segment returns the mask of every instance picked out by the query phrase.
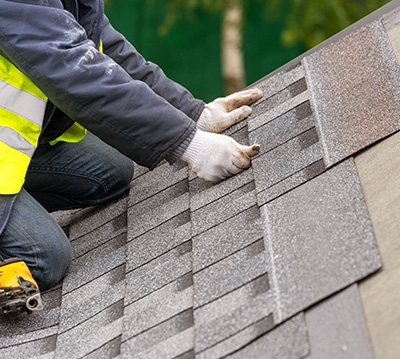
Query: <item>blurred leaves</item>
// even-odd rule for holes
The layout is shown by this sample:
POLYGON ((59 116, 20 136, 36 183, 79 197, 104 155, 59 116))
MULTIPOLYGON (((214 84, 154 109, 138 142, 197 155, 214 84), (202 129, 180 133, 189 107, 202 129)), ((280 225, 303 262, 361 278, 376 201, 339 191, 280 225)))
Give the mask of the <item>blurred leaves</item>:
MULTIPOLYGON (((243 7, 252 1, 265 3, 266 10, 273 15, 274 11, 282 11, 282 7, 287 9, 287 19, 283 30, 281 34, 281 41, 285 46, 290 47, 300 43, 306 46, 306 48, 311 48, 382 6, 391 0, 243 0, 243 7)), ((230 0, 165 0, 165 14, 164 21, 159 28, 159 32, 163 35, 167 34, 176 23, 183 18, 190 19, 194 19, 198 10, 210 12, 222 12, 226 7, 230 5, 230 0)), ((146 0, 149 2, 155 1, 153 0, 146 0)))
MULTIPOLYGON (((302 42, 307 48, 311 48, 345 28, 349 26, 390 1, 391 0, 326 0, 322 1, 318 0, 290 0, 287 20, 283 31, 281 35, 281 39, 284 45, 289 47, 302 42)), ((278 6, 281 0, 267 0, 270 6, 274 7, 278 6)))
MULTIPOLYGON (((194 19, 196 11, 201 10, 209 12, 218 12, 223 11, 224 7, 224 0, 166 0, 165 9, 165 17, 163 22, 158 29, 161 35, 166 35, 171 29, 181 18, 194 19)), ((152 2, 154 0, 147 0, 148 2, 152 2)))

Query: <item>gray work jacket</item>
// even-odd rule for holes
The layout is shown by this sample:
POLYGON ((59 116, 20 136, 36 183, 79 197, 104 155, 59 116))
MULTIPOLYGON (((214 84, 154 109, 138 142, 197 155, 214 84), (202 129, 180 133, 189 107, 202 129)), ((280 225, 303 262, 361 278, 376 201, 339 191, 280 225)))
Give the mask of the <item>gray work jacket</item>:
MULTIPOLYGON (((158 66, 145 60, 127 40, 113 28, 104 14, 103 0, 0 0, 0 54, 13 64, 34 82, 37 87, 49 98, 42 134, 42 139, 50 140, 70 125, 60 121, 56 125, 52 119, 56 108, 66 114, 65 120, 72 119, 139 164, 152 169, 163 159, 173 162, 180 158, 196 131, 196 122, 204 107, 204 102, 196 99, 183 87, 166 77, 158 66), (105 53, 99 52, 100 40, 105 53)), ((13 201, 11 196, 0 196, 0 234, 4 227, 13 201)))

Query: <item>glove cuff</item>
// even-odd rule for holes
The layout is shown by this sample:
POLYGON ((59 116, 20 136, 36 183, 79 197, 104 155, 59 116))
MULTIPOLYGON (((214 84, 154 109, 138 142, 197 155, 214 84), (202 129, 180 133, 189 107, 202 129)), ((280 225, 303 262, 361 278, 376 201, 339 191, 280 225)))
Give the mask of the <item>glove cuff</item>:
POLYGON ((198 155, 204 151, 204 144, 206 143, 207 133, 199 129, 197 129, 196 133, 195 133, 193 138, 186 150, 183 154, 181 158, 182 160, 186 162, 191 166, 193 167, 193 166, 197 161, 198 155))
POLYGON ((172 164, 178 161, 182 156, 185 151, 188 147, 194 137, 194 136, 196 132, 196 126, 191 133, 185 139, 179 146, 169 153, 166 159, 170 164, 172 164))

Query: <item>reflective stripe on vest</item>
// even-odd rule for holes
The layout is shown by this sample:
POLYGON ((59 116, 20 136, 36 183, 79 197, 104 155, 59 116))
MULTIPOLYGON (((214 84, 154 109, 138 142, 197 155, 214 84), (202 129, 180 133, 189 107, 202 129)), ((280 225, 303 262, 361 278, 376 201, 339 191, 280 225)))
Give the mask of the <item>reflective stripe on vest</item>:
MULTIPOLYGON (((24 182, 27 170, 32 157, 37 147, 42 127, 47 102, 47 98, 36 86, 33 82, 8 61, 4 57, 0 56, 0 195, 10 195, 19 193, 24 182)), ((52 145, 60 141, 71 142, 77 142, 85 137, 86 131, 83 127, 76 123, 57 139, 51 142, 52 145)))
POLYGON ((19 192, 24 182, 27 169, 37 146, 38 140, 40 134, 46 106, 47 97, 24 75, 13 65, 8 61, 0 56, 0 194, 15 194, 19 192))

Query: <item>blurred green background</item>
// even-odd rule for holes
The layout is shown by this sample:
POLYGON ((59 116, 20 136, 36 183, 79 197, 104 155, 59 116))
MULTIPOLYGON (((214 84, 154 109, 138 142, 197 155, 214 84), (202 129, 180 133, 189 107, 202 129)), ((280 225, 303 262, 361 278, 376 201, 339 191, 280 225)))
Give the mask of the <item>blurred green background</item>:
MULTIPOLYGON (((203 99, 207 102, 224 94, 221 70, 221 21, 224 8, 230 0, 106 0, 106 13, 114 27, 128 39, 146 59, 158 64, 170 78, 180 83, 191 91, 195 97, 203 99)), ((388 2, 387 0, 241 0, 243 4, 243 48, 246 84, 251 84, 332 35, 388 2)))

